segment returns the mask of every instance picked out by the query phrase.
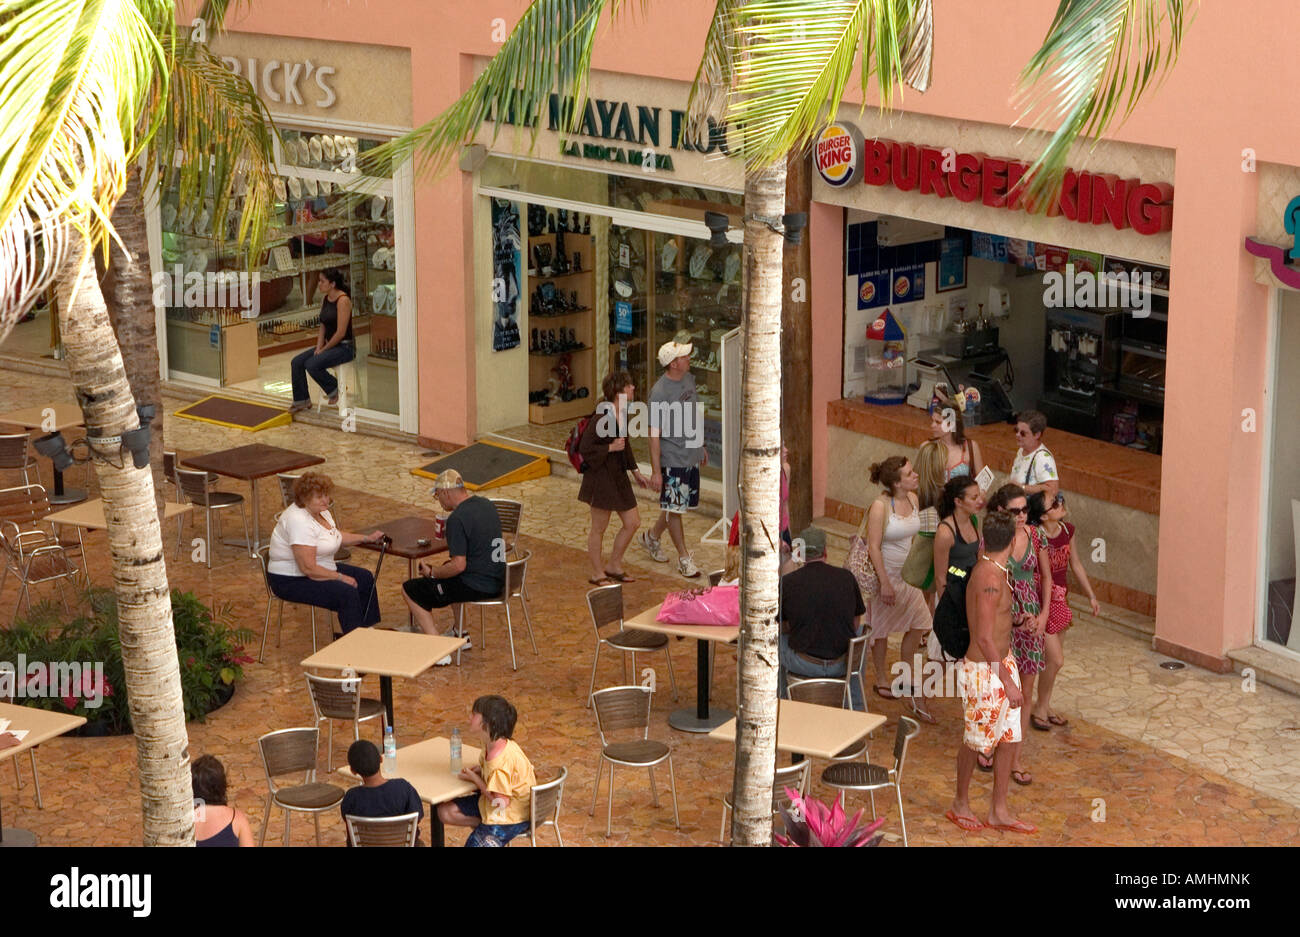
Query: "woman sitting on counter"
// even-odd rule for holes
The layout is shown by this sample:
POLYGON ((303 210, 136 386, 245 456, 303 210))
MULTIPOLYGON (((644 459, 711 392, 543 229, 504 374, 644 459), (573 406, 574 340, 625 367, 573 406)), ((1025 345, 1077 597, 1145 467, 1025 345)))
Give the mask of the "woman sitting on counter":
POLYGON ((335 562, 335 555, 341 547, 380 541, 384 535, 381 530, 365 535, 340 531, 328 510, 334 483, 327 475, 307 471, 294 481, 293 488, 294 504, 285 509, 277 522, 270 541, 268 568, 268 578, 272 593, 283 600, 336 611, 343 633, 381 621, 373 574, 365 568, 335 562))

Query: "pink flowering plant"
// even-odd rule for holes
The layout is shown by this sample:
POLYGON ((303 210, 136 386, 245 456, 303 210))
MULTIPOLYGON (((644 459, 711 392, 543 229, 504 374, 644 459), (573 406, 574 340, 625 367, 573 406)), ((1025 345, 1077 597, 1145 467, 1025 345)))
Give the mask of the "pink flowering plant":
POLYGON ((830 809, 818 800, 800 795, 797 791, 786 787, 785 792, 790 802, 789 808, 782 806, 780 811, 786 834, 773 834, 776 845, 787 847, 876 847, 884 836, 877 832, 884 823, 883 816, 864 827, 858 826, 864 813, 860 809, 850 820, 836 799, 830 809))

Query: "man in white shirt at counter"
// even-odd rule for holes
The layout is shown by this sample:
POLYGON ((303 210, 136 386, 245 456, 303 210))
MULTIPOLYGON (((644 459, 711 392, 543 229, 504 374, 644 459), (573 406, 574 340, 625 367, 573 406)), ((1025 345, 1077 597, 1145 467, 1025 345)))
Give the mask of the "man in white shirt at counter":
POLYGON ((1046 503, 1050 504, 1059 490, 1059 476, 1054 457, 1042 442, 1042 437, 1047 427, 1047 419, 1040 411, 1030 410, 1018 413, 1015 433, 1019 447, 1009 477, 1010 482, 1021 486, 1027 495, 1043 491, 1046 503))

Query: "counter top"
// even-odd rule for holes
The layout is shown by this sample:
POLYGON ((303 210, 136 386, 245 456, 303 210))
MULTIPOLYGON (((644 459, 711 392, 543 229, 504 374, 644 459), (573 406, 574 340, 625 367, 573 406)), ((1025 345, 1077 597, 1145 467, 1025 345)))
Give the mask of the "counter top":
MULTIPOLYGON (((1155 515, 1159 514, 1161 456, 1052 429, 1049 425, 1043 440, 1056 458, 1063 491, 1088 496, 1155 515)), ((870 404, 854 399, 830 401, 827 408, 828 425, 895 442, 914 450, 930 437, 930 419, 927 412, 909 405, 885 406, 870 404)), ((1013 426, 1005 423, 993 423, 967 429, 968 437, 979 443, 984 460, 992 469, 1006 475, 1018 450, 1013 426)))

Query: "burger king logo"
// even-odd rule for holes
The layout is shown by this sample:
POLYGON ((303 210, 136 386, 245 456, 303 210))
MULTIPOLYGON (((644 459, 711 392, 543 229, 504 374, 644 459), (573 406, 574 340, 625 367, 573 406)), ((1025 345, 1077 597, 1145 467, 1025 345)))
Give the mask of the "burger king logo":
POLYGON ((906 296, 911 287, 910 278, 906 276, 899 276, 894 283, 894 292, 898 298, 902 298, 906 296))
POLYGON ((863 303, 869 303, 874 299, 876 290, 875 286, 871 279, 864 279, 861 284, 860 289, 860 298, 863 303))
POLYGON ((823 180, 828 184, 837 187, 845 187, 862 179, 861 165, 863 151, 863 139, 856 127, 842 123, 834 123, 827 127, 819 136, 814 147, 814 163, 823 180))

